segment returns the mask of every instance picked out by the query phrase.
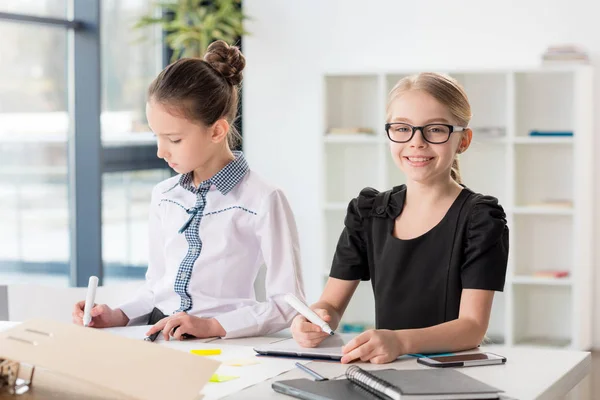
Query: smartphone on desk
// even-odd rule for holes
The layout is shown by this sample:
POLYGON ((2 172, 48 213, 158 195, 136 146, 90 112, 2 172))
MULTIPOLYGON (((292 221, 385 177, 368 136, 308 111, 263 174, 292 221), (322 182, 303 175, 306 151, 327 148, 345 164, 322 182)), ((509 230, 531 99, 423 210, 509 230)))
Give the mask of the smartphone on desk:
POLYGON ((505 357, 492 353, 484 352, 479 353, 463 354, 444 356, 440 356, 424 357, 418 358, 417 362, 432 367, 460 367, 479 366, 501 364, 503 364, 507 361, 505 357))

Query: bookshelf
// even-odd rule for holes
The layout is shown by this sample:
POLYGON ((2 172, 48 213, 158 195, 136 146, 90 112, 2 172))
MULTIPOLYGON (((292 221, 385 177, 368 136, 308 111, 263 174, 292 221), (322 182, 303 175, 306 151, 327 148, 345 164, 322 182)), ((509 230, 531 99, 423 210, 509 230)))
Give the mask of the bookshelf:
MULTIPOLYGON (((505 209, 510 230, 510 253, 505 292, 496 294, 487 336, 492 342, 515 346, 561 347, 581 350, 591 348, 592 294, 592 153, 592 71, 589 67, 575 65, 497 70, 472 70, 442 71, 454 77, 463 85, 471 102, 473 117, 470 125, 474 133, 472 146, 460 159, 463 180, 472 190, 497 197, 505 209), (530 136, 531 131, 573 131, 573 136, 530 136), (539 275, 545 270, 567 270, 569 276, 558 278, 539 275)), ((382 191, 403 183, 405 178, 392 161, 384 130, 386 95, 399 79, 414 73, 410 71, 374 71, 345 73, 339 72, 324 75, 325 108, 323 112, 322 158, 323 176, 320 226, 325 239, 319 243, 323 262, 318 282, 326 282, 335 248, 341 230, 348 202, 366 185, 382 191), (328 134, 330 128, 336 128, 336 133, 328 134)), ((374 301, 370 282, 361 282, 343 318, 344 323, 374 326, 374 301)))

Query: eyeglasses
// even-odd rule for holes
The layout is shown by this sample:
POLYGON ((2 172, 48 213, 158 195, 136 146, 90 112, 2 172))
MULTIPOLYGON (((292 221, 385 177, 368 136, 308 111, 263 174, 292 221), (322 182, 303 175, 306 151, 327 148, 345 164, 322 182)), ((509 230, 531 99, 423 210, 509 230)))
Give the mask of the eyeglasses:
POLYGON ((404 123, 386 123, 385 128, 388 138, 392 141, 398 143, 405 143, 411 141, 417 130, 421 131, 423 139, 427 142, 433 144, 441 144, 447 142, 453 132, 457 132, 466 131, 466 127, 455 126, 446 124, 429 124, 422 126, 414 126, 404 123))

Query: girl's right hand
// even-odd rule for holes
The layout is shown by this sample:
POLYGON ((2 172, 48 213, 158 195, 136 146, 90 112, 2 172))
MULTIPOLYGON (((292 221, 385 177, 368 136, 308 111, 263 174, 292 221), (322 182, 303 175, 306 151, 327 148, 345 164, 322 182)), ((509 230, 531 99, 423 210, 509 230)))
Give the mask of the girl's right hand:
MULTIPOLYGON (((103 328, 125 326, 129 322, 129 318, 119 309, 112 309, 105 304, 98 305, 96 303, 90 312, 92 319, 88 327, 103 328)), ((85 301, 81 301, 75 304, 72 314, 72 322, 78 325, 83 325, 83 320, 85 301)))
MULTIPOLYGON (((326 338, 330 336, 328 333, 323 332, 319 326, 309 322, 303 315, 297 315, 292 322, 291 329, 293 337, 300 346, 308 348, 312 348, 316 347, 326 338)), ((331 322, 331 317, 326 309, 314 309, 313 311, 327 323, 331 322)))

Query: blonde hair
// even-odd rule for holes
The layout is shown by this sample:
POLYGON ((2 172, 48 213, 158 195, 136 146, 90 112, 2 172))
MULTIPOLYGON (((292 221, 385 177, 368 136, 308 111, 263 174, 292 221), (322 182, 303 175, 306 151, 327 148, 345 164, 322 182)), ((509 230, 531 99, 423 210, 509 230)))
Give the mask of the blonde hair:
MULTIPOLYGON (((413 90, 420 90, 426 92, 443 105, 446 106, 458 125, 467 127, 472 117, 470 105, 465 91, 455 79, 443 74, 428 72, 410 76, 402 79, 396 84, 389 94, 386 110, 387 117, 390 118, 390 105, 396 98, 406 92, 413 90)), ((456 155, 451 166, 451 176, 458 184, 462 183, 458 159, 458 155, 456 155)))

